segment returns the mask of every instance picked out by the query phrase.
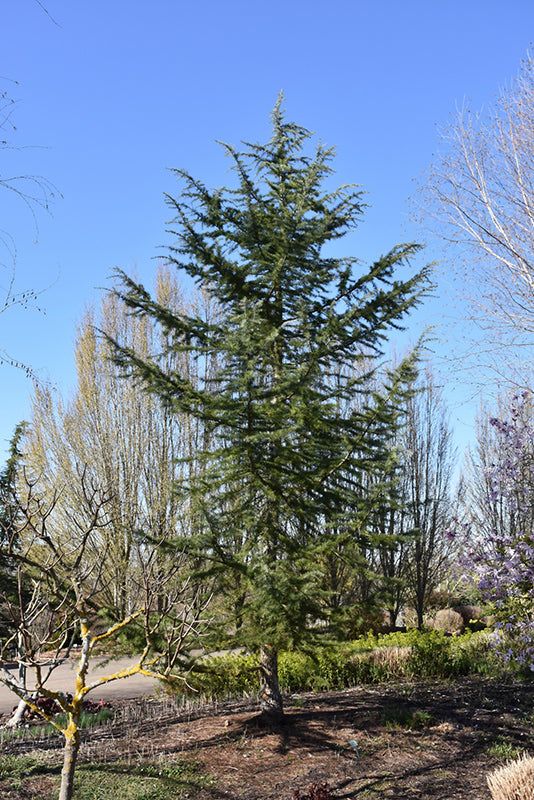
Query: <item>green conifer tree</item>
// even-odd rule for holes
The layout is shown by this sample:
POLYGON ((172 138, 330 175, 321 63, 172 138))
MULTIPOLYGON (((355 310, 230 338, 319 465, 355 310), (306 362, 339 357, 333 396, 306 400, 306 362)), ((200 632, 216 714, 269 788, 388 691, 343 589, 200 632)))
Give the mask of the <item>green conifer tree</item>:
POLYGON ((357 367, 380 355, 384 341, 426 290, 427 269, 405 278, 396 277, 419 246, 400 245, 365 269, 356 258, 337 258, 329 245, 357 226, 362 213, 361 193, 349 185, 327 192, 321 186, 330 177, 333 151, 320 145, 308 156, 309 131, 285 120, 280 98, 272 114, 272 138, 265 144, 245 144, 243 153, 224 144, 238 178, 236 188, 211 190, 182 170, 176 172, 184 188, 178 199, 167 198, 175 216, 176 243, 168 258, 216 298, 221 313, 209 324, 194 316, 178 315, 156 303, 145 289, 122 273, 121 297, 133 312, 156 320, 168 335, 171 349, 191 352, 198 361, 217 355, 219 370, 203 385, 194 385, 182 374, 166 370, 115 341, 116 361, 174 411, 198 417, 210 433, 210 447, 198 455, 202 464, 182 488, 201 523, 195 536, 186 543, 205 573, 220 574, 222 589, 232 601, 234 642, 261 651, 261 711, 275 715, 283 713, 277 678, 277 655, 280 648, 294 647, 312 638, 327 606, 321 587, 320 566, 325 549, 338 547, 340 536, 355 538, 373 500, 366 495, 362 476, 387 457, 387 429, 397 423, 398 394, 413 371, 414 356, 401 363, 382 394, 372 391, 372 370, 357 367), (347 411, 356 393, 361 399, 347 411))
MULTIPOLYGON (((23 421, 16 426, 9 444, 8 458, 4 467, 0 473, 0 542, 1 546, 0 553, 0 571, 4 572, 7 557, 3 555, 4 545, 8 544, 12 532, 16 527, 17 508, 15 498, 17 473, 19 469, 23 455, 20 446, 25 433, 27 423, 23 421)), ((0 581, 8 577, 4 574, 0 577, 0 581)))
POLYGON ((18 508, 16 500, 16 492, 17 476, 23 456, 20 446, 25 433, 26 422, 21 422, 16 427, 9 443, 8 458, 4 467, 0 473, 0 636, 6 635, 10 628, 10 619, 4 615, 3 600, 17 601, 19 589, 16 564, 13 558, 8 554, 8 550, 16 549, 18 545, 16 534, 18 523, 18 508))

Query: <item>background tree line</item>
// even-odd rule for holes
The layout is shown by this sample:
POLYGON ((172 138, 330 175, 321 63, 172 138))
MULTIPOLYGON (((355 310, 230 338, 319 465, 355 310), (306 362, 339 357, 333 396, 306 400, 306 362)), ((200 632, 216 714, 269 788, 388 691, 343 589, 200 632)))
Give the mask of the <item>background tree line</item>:
MULTIPOLYGON (((195 524, 195 513, 188 499, 180 498, 176 490, 187 472, 202 469, 194 457, 210 439, 206 427, 186 414, 175 415, 139 387, 124 380, 110 358, 109 346, 100 336, 99 329, 147 354, 161 345, 148 323, 130 315, 116 297, 104 296, 100 310, 88 312, 80 325, 74 349, 79 380, 69 401, 44 386, 35 388, 32 414, 24 441, 25 462, 50 493, 57 486, 65 487, 56 515, 67 514, 79 505, 76 474, 85 464, 94 481, 112 490, 114 509, 108 528, 99 535, 95 549, 105 543, 110 555, 105 577, 107 603, 120 615, 128 611, 129 583, 135 572, 135 531, 149 531, 154 538, 172 541, 189 536, 195 524)), ((364 476, 367 491, 376 493, 378 500, 369 520, 366 542, 345 542, 341 551, 324 555, 325 582, 332 607, 346 612, 355 631, 365 624, 367 607, 370 617, 386 608, 394 626, 401 608, 412 606, 420 625, 433 590, 440 584, 450 563, 450 546, 444 534, 454 515, 453 478, 455 455, 446 407, 430 371, 413 378, 413 391, 404 401, 398 428, 387 440, 391 458, 377 474, 364 476), (359 552, 348 560, 343 554, 352 548, 359 552), (362 562, 356 567, 347 565, 355 559, 362 562)), ((159 267, 154 294, 176 310, 196 307, 212 318, 218 311, 206 306, 206 297, 188 298, 167 268, 159 267)), ((205 379, 192 359, 182 354, 180 368, 201 384, 205 379)), ((236 609, 244 601, 236 593, 236 609)), ((374 380, 378 391, 380 376, 374 380)))

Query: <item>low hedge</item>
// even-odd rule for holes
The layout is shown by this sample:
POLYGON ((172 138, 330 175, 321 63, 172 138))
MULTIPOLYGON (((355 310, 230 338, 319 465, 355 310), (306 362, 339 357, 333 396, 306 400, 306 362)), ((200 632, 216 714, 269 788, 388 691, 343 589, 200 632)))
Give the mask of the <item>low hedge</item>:
MULTIPOLYGON (((281 690, 288 693, 337 689, 363 684, 373 684, 403 679, 448 678, 470 674, 492 674, 496 668, 488 634, 481 632, 450 636, 436 630, 421 632, 413 630, 406 633, 396 633, 376 636, 372 634, 347 643, 336 643, 318 648, 311 653, 299 652, 280 652, 279 657, 279 681, 281 690)), ((188 685, 202 696, 220 699, 257 694, 259 690, 259 657, 253 654, 231 653, 203 660, 188 677, 188 685)))

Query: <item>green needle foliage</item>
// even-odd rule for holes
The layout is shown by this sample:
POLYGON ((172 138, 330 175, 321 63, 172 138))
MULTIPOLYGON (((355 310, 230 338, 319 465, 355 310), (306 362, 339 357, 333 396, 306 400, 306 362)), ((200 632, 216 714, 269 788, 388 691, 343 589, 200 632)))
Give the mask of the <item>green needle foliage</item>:
MULTIPOLYGON (((15 498, 17 476, 23 456, 21 449, 21 443, 25 433, 26 422, 21 422, 16 427, 10 443, 8 460, 0 473, 0 595, 8 597, 12 600, 16 597, 18 590, 17 573, 14 560, 6 553, 10 546, 17 549, 16 533, 18 518, 18 508, 15 498)), ((0 631, 3 627, 2 622, 0 622, 0 631)))
POLYGON ((361 192, 348 185, 329 192, 322 187, 330 176, 333 151, 320 145, 310 154, 306 153, 310 132, 285 120, 280 98, 272 114, 272 138, 265 144, 245 144, 242 152, 223 144, 238 179, 234 188, 211 190, 182 170, 175 172, 183 187, 178 199, 167 198, 174 215, 175 244, 168 259, 213 297, 219 308, 218 318, 207 321, 160 306, 143 287, 122 273, 119 295, 133 312, 161 324, 171 351, 191 352, 205 378, 201 381, 161 367, 161 356, 148 359, 115 341, 115 361, 178 414, 191 415, 203 423, 205 434, 187 480, 179 487, 197 523, 195 534, 185 542, 197 565, 197 574, 218 579, 218 588, 228 601, 226 622, 235 643, 262 650, 263 710, 282 713, 276 678, 276 651, 305 644, 314 634, 328 604, 321 572, 321 560, 364 533, 365 521, 384 489, 375 480, 371 497, 364 476, 376 471, 387 461, 387 437, 398 422, 399 401, 414 374, 415 354, 406 360, 387 379, 383 392, 373 391, 374 360, 382 354, 383 343, 427 290, 427 269, 405 278, 396 277, 419 246, 400 245, 365 269, 356 258, 338 258, 330 245, 355 228, 362 214, 361 192))

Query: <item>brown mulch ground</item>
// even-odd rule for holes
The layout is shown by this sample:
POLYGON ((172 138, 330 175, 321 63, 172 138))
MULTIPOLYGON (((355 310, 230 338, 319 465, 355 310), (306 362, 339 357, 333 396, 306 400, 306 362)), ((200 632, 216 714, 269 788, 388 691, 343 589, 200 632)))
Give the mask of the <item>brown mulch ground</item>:
MULTIPOLYGON (((395 798, 405 800, 490 800, 486 782, 487 773, 524 750, 534 755, 532 687, 527 684, 502 684, 481 679, 452 683, 424 683, 358 688, 343 691, 300 695, 288 699, 285 724, 276 730, 260 724, 251 704, 234 702, 185 712, 173 711, 169 705, 145 702, 123 706, 123 720, 90 736, 82 746, 81 760, 145 759, 192 759, 216 780, 210 788, 191 791, 190 797, 199 800, 290 800, 296 788, 304 797, 311 784, 327 782, 333 798, 395 798)), ((24 744, 3 742, 1 752, 23 752, 24 744)), ((0 800, 13 796, 0 779, 0 800)), ((60 763, 60 751, 49 754, 60 763)), ((28 786, 26 797, 37 797, 28 786)))

